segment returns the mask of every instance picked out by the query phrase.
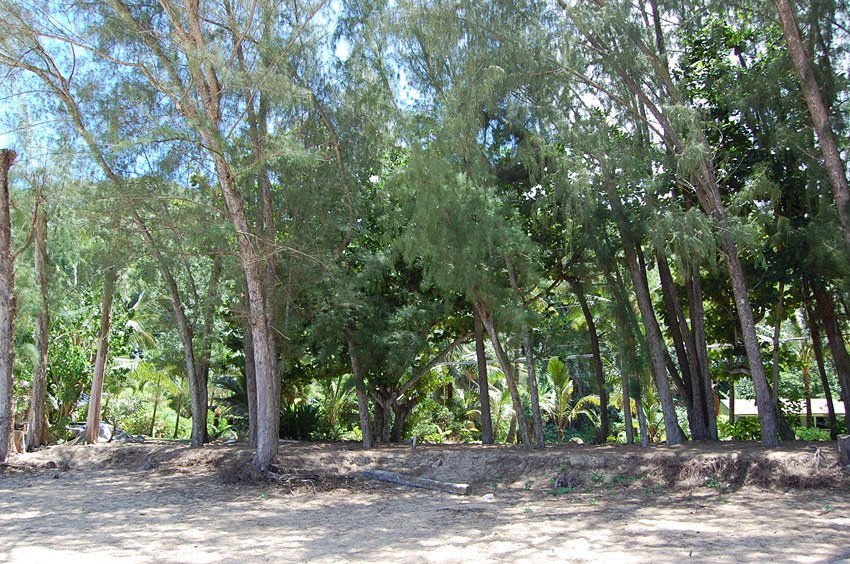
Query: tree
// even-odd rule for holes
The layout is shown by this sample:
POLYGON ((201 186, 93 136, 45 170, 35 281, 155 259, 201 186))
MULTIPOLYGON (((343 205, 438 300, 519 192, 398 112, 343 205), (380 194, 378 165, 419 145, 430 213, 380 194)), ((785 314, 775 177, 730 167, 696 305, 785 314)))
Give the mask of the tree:
POLYGON ((14 293, 14 256, 12 250, 12 237, 10 209, 11 205, 9 183, 9 172, 17 156, 15 151, 3 148, 0 152, 0 463, 5 463, 11 446, 14 417, 13 386, 14 342, 14 322, 16 311, 16 305, 14 293))
POLYGON ((845 245, 850 253, 850 194, 845 165, 841 157, 838 145, 831 121, 829 108, 825 102, 810 59, 811 55, 806 52, 790 0, 775 0, 789 54, 795 68, 820 146, 821 152, 828 175, 840 224, 843 232, 845 245))

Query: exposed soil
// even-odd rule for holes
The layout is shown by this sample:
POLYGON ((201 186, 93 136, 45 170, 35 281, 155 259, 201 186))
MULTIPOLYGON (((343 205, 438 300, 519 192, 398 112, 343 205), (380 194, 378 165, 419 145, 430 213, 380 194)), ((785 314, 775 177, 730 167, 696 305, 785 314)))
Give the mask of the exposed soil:
POLYGON ((729 443, 675 447, 569 446, 530 452, 508 447, 456 446, 385 447, 363 452, 356 445, 283 442, 273 481, 244 472, 251 455, 245 447, 216 445, 194 450, 174 443, 53 447, 14 457, 0 473, 0 562, 120 562, 124 564, 149 562, 448 561, 704 561, 838 561, 850 558, 850 481, 837 466, 835 443, 799 443, 768 451, 754 444, 729 443), (409 488, 363 479, 363 469, 381 469, 408 475, 471 485, 469 496, 460 496, 409 488))

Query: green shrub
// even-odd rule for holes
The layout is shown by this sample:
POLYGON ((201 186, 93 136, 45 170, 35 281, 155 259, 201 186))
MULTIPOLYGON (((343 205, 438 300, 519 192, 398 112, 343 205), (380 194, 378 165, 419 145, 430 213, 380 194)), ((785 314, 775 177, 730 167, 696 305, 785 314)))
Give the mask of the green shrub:
POLYGON ((748 417, 746 418, 737 418, 734 424, 726 423, 722 422, 718 423, 718 429, 720 438, 729 438, 742 441, 748 441, 761 440, 761 427, 758 419, 754 417, 748 417))
POLYGON ((284 439, 295 440, 310 440, 316 438, 321 431, 321 416, 320 409, 316 405, 308 403, 299 403, 281 407, 280 422, 280 437, 284 439))
POLYGON ((830 433, 828 429, 822 429, 802 427, 798 427, 794 429, 795 435, 798 440, 811 441, 830 441, 830 433))

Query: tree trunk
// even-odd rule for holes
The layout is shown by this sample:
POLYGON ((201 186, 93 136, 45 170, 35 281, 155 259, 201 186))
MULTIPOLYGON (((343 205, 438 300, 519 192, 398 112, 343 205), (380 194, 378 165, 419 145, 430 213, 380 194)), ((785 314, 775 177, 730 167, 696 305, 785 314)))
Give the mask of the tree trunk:
POLYGON ((830 348, 832 352, 833 360, 841 390, 841 398, 844 405, 846 421, 850 421, 850 356, 847 352, 844 339, 837 321, 834 302, 831 296, 822 283, 810 279, 810 284, 815 300, 816 312, 825 330, 830 348))
POLYGON ((845 168, 831 123, 829 110, 822 96, 809 55, 804 48, 792 5, 789 0, 775 0, 790 56, 800 81, 801 86, 813 123, 829 178, 847 250, 850 251, 850 193, 845 168))
POLYGON ((779 389, 780 379, 779 352, 781 324, 784 306, 784 290, 785 288, 784 281, 780 281, 779 288, 779 294, 775 308, 775 316, 772 340, 772 390, 774 401, 779 402, 779 389))
POLYGON ((512 367, 508 358, 502 347, 492 320, 482 304, 476 304, 475 306, 484 327, 489 336, 500 367, 504 373, 511 397, 513 406, 517 419, 517 424, 522 443, 525 448, 532 448, 532 443, 527 423, 524 415, 518 390, 512 367))
POLYGON ((86 429, 86 442, 90 444, 97 443, 101 418, 102 395, 104 383, 106 365, 108 356, 112 306, 117 278, 117 269, 110 265, 106 270, 103 289, 100 329, 90 394, 88 409, 86 429))
MULTIPOLYGON (((543 448, 545 444, 539 398, 539 392, 533 355, 530 332, 527 322, 523 319, 521 330, 523 347, 526 359, 527 374, 536 445, 539 448, 543 448)), ((513 264, 509 256, 505 254, 505 261, 510 281, 518 308, 524 311, 524 304, 513 264)))
POLYGON ((819 326, 809 298, 809 291, 804 282, 804 301, 806 313, 807 326, 811 337, 813 350, 827 405, 828 415, 828 421, 831 439, 835 440, 838 435, 835 409, 832 394, 825 367, 819 326))
POLYGON ((634 391, 634 400, 636 405, 636 409, 639 429, 641 447, 649 447, 649 442, 648 426, 646 416, 642 402, 642 396, 640 387, 638 386, 634 391))
POLYGON ((355 388, 358 404, 359 421, 362 434, 362 445, 365 450, 373 447, 374 441, 370 421, 368 399, 365 382, 365 378, 360 363, 351 331, 347 331, 347 343, 353 377, 355 382, 355 388))
MULTIPOLYGON (((635 247, 630 242, 622 216, 618 212, 621 236, 623 238, 626 261, 632 280, 636 298, 643 322, 650 355, 650 367, 664 416, 667 445, 681 444, 684 439, 680 434, 665 363, 665 347, 662 335, 653 309, 648 287, 639 266, 635 247)), ((615 194, 611 194, 612 200, 619 197, 615 194)), ((613 204, 619 209, 619 203, 613 204)))
POLYGON ((755 323, 749 299, 744 272, 737 253, 737 248, 723 220, 720 225, 720 237, 725 254, 744 343, 755 391, 759 417, 762 433, 762 444, 767 447, 774 447, 779 446, 776 404, 772 400, 771 392, 768 385, 756 334, 755 323))
POLYGON ((484 335, 484 329, 478 312, 474 310, 473 315, 477 362, 481 420, 482 444, 494 444, 494 439, 490 404, 489 391, 488 373, 484 335))
POLYGON ((14 320, 16 313, 16 303, 14 293, 14 261, 12 249, 11 217, 10 212, 11 202, 8 175, 17 155, 14 150, 4 149, 0 151, 0 463, 5 463, 9 452, 12 447, 12 438, 14 422, 13 375, 14 353, 14 320))
POLYGON ((687 281, 687 286, 691 328, 691 336, 697 362, 697 372, 703 387, 703 394, 706 399, 706 410, 707 426, 710 440, 718 441, 717 421, 714 400, 715 394, 713 388, 707 350, 704 313, 701 286, 701 276, 699 266, 693 265, 687 281))
POLYGON ((730 375, 729 380, 729 424, 734 426, 735 422, 735 384, 734 377, 730 375))
POLYGON ((772 368, 772 392, 777 418, 777 428, 782 440, 790 441, 795 439, 795 434, 787 420, 783 415, 780 403, 779 390, 780 379, 779 354, 780 334, 784 305, 784 281, 781 281, 779 287, 779 296, 776 306, 776 318, 774 326, 773 339, 772 368))
POLYGON ((46 401, 47 373, 49 346, 49 296, 47 267, 48 263, 47 242, 47 212, 45 203, 40 197, 35 206, 34 231, 34 257, 36 281, 40 292, 41 308, 35 323, 35 335, 36 355, 30 401, 26 440, 26 450, 33 451, 46 443, 49 430, 45 411, 46 401))
MULTIPOLYGON (((216 153, 214 159, 225 202, 236 231, 240 257, 247 284, 250 320, 252 331, 257 392, 257 448, 252 464, 255 469, 262 472, 267 470, 277 452, 280 420, 280 380, 277 372, 272 331, 268 321, 271 317, 267 309, 263 276, 260 269, 261 259, 254 246, 241 195, 238 191, 229 165, 225 160, 222 153, 216 153)), ((217 145, 211 137, 207 142, 213 147, 217 145)))
POLYGON ((810 371, 810 365, 806 365, 802 367, 802 374, 804 389, 805 413, 805 426, 811 429, 814 425, 812 410, 810 371))
POLYGON ((202 444, 210 441, 206 422, 208 415, 209 397, 209 379, 213 337, 215 333, 215 311, 220 299, 219 284, 222 271, 222 257, 217 254, 211 257, 212 261, 206 296, 204 301, 202 314, 203 320, 201 335, 200 352, 195 359, 196 364, 195 373, 197 381, 197 400, 193 401, 193 406, 197 405, 198 412, 193 414, 193 434, 202 432, 202 444), (204 421, 195 424, 195 417, 200 418, 204 421))
POLYGON ((572 281, 571 286, 578 299, 587 325, 590 342, 597 387, 600 400, 600 427, 596 442, 603 445, 607 440, 609 434, 608 399, 607 387, 605 382, 603 366, 599 342, 599 338, 594 319, 583 290, 580 286, 577 281, 572 281))
POLYGON ((157 378, 156 388, 153 408, 149 433, 149 437, 154 437, 155 431, 156 417, 158 409, 158 405, 160 400, 161 384, 160 380, 161 376, 157 378))
MULTIPOLYGON (((241 314, 243 333, 243 351, 245 364, 246 392, 248 403, 248 446, 255 449, 257 445, 257 389, 252 331, 249 315, 246 308, 241 314)), ((243 304, 247 307, 247 299, 243 295, 243 304)))
POLYGON ((663 295, 665 320, 671 335, 682 375, 683 385, 682 396, 685 400, 692 440, 706 440, 710 438, 708 422, 708 413, 714 406, 709 404, 712 395, 706 396, 695 342, 686 321, 677 289, 666 256, 658 251, 656 255, 663 295))
POLYGON ((177 439, 179 435, 179 425, 181 417, 182 403, 182 393, 180 393, 177 398, 176 409, 176 417, 173 438, 177 439))

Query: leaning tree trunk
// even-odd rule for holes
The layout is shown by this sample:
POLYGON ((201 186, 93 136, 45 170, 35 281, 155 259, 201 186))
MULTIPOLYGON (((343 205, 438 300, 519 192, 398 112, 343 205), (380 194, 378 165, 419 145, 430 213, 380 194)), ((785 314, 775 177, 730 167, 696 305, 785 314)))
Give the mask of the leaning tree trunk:
POLYGON ((102 396, 109 345, 112 306, 117 278, 117 269, 110 265, 106 271, 103 289, 100 328, 98 340, 96 357, 91 387, 86 426, 86 443, 97 443, 101 418, 102 396))
POLYGON ((365 379, 356 349, 351 331, 349 329, 346 336, 353 377, 355 382, 355 388, 358 404, 358 409, 360 425, 362 436, 362 445, 364 449, 372 448, 374 442, 370 419, 367 390, 366 391, 365 379))
POLYGON ((706 399, 706 414, 709 439, 714 441, 718 440, 717 421, 714 400, 715 395, 712 386, 712 382, 708 358, 701 284, 701 276, 699 266, 693 265, 687 281, 687 288, 691 326, 691 338, 697 362, 697 370, 703 389, 703 394, 706 399))
POLYGON ((680 433, 672 395, 665 365, 665 351, 663 339, 652 304, 649 290, 639 264, 636 249, 636 243, 632 243, 618 197, 612 185, 608 183, 609 200, 614 210, 623 244, 628 269, 631 275, 636 299, 643 323, 650 355, 650 367, 664 417, 667 445, 681 444, 684 439, 680 433))
POLYGON ((532 448, 532 443, 526 419, 524 414, 514 373, 510 362, 502 347, 496 331, 493 322, 483 304, 475 304, 475 308, 490 339, 494 349, 499 365, 503 372, 508 386, 517 420, 517 425, 523 446, 526 448, 532 448))
POLYGON ((683 386, 682 395, 686 402, 692 440, 706 440, 710 438, 707 412, 714 407, 708 403, 712 396, 706 397, 701 375, 695 342, 687 325, 679 296, 666 256, 660 252, 656 254, 663 295, 665 321, 668 326, 682 373, 683 386))
POLYGON ((598 335, 594 319, 583 290, 577 281, 572 281, 571 286, 579 301, 585 320, 587 324, 596 379, 600 402, 600 428, 597 437, 597 443, 604 444, 607 440, 610 427, 608 411, 608 396, 607 387, 605 382, 604 373, 598 335))
POLYGON ((813 66, 803 45, 793 8, 789 0, 775 0, 789 52, 801 85, 828 174, 847 250, 850 251, 850 193, 845 168, 831 123, 829 110, 822 96, 819 85, 815 76, 813 66))
POLYGON ((12 250, 11 217, 10 212, 10 197, 8 173, 17 155, 14 150, 2 149, 0 153, 0 464, 5 462, 11 447, 14 418, 13 381, 14 346, 14 320, 16 312, 16 305, 14 293, 14 260, 12 250))
POLYGON ((804 300, 807 325, 812 342, 812 346, 827 405, 828 415, 828 423, 830 431, 830 436, 832 440, 836 439, 838 435, 835 409, 832 394, 825 367, 819 326, 809 298, 807 284, 804 283, 804 300))
POLYGON ((833 358, 833 362, 837 373, 841 397, 845 410, 845 420, 850 422, 850 356, 847 352, 844 339, 837 321, 834 302, 831 295, 819 281, 811 280, 810 284, 815 300, 816 312, 825 330, 833 358))
POLYGON ((479 315, 477 311, 473 311, 474 332, 475 336, 480 404, 482 441, 483 444, 493 444, 494 440, 489 392, 488 371, 484 338, 484 329, 479 315))
MULTIPOLYGON (((530 335, 528 325, 524 319, 521 327, 523 348, 525 352, 530 400, 535 433, 536 447, 541 448, 545 447, 545 442, 539 398, 539 393, 530 335)), ((515 271, 512 261, 508 255, 505 255, 505 262, 511 286, 514 292, 516 303, 519 308, 524 309, 523 301, 515 271)))
POLYGON ((34 370, 26 438, 26 450, 32 451, 45 444, 49 430, 45 413, 49 338, 49 311, 47 267, 48 258, 47 249, 47 218, 46 209, 42 209, 43 201, 37 201, 35 209, 34 228, 34 256, 36 280, 39 289, 41 301, 41 310, 37 316, 35 328, 36 360, 34 364, 34 370))

